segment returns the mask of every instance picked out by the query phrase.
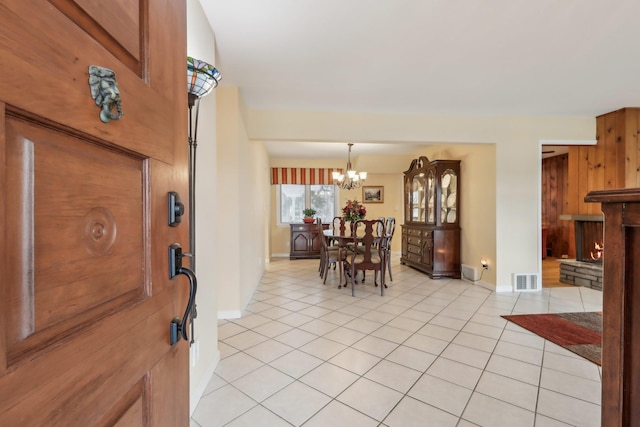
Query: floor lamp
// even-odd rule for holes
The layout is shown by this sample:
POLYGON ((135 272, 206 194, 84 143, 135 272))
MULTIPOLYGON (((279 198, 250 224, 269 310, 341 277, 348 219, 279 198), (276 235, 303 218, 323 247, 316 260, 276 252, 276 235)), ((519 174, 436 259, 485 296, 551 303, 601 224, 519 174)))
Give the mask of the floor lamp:
MULTIPOLYGON (((197 138, 198 119, 200 98, 208 94, 218 86, 221 76, 218 70, 213 66, 203 61, 198 60, 191 57, 187 57, 187 82, 189 121, 189 133, 188 137, 189 153, 188 165, 189 187, 189 200, 188 204, 189 218, 189 246, 191 259, 190 264, 191 269, 195 274, 196 268, 196 228, 195 217, 196 199, 195 195, 196 173, 196 160, 197 138)), ((191 326, 191 340, 190 344, 194 344, 194 324, 192 319, 191 326)), ((195 302, 194 302, 191 319, 197 318, 197 311, 195 302)))
POLYGON ((189 232, 191 259, 190 265, 191 270, 195 272, 196 251, 195 246, 195 198, 197 137, 199 106, 200 98, 208 94, 217 87, 221 76, 217 69, 213 66, 203 61, 198 60, 191 57, 187 57, 187 83, 188 99, 189 121, 189 134, 188 138, 189 152, 189 163, 188 167, 189 181, 189 232))

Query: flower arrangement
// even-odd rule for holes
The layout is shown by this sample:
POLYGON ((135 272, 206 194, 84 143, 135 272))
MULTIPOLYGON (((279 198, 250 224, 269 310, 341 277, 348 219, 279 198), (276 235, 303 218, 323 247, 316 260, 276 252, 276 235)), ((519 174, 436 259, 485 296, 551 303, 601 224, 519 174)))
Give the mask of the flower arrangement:
POLYGON ((354 222, 360 219, 364 219, 366 215, 366 210, 365 206, 360 203, 356 200, 348 200, 346 205, 342 208, 343 216, 342 214, 344 220, 354 222))

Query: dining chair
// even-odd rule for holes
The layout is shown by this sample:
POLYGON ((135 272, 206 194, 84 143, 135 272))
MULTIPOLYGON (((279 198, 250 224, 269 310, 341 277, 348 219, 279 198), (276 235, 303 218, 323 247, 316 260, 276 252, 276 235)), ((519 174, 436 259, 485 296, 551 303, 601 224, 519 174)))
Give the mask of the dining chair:
POLYGON ((334 216, 332 223, 332 227, 331 227, 335 235, 339 233, 343 235, 344 235, 346 231, 344 218, 340 216, 336 216, 335 218, 334 216))
POLYGON ((384 295, 384 288, 387 287, 385 281, 386 253, 384 247, 386 246, 385 235, 385 227, 384 223, 378 219, 373 220, 359 220, 354 224, 353 247, 348 251, 345 261, 346 267, 350 273, 352 292, 352 296, 355 296, 355 276, 357 271, 374 270, 374 283, 376 287, 378 286, 377 279, 378 270, 381 274, 381 295, 384 295))
MULTIPOLYGON (((377 224, 377 229, 376 231, 379 236, 384 228, 386 234, 386 232, 385 217, 378 217, 378 220, 381 222, 377 224)), ((377 240, 374 242, 375 247, 376 246, 380 243, 379 239, 375 239, 377 240)))
POLYGON ((346 253, 338 247, 328 246, 328 239, 324 235, 322 226, 319 219, 319 237, 321 240, 321 244, 320 277, 323 278, 323 284, 326 284, 327 275, 330 266, 333 265, 334 269, 338 262, 343 262, 346 253))
POLYGON ((325 260, 325 255, 322 249, 323 247, 322 242, 324 240, 326 244, 327 239, 324 235, 324 229, 321 218, 317 218, 318 232, 318 238, 321 238, 320 257, 319 267, 318 269, 320 277, 322 278, 324 274, 325 260))
MULTIPOLYGON (((322 246, 321 245, 320 252, 320 258, 318 270, 320 276, 322 279, 324 267, 324 255, 322 250, 322 246)), ((317 220, 318 232, 318 238, 324 238, 323 231, 322 221, 319 217, 317 220)))
MULTIPOLYGON (((377 235, 380 235, 382 230, 383 230, 384 228, 386 233, 385 218, 386 217, 378 217, 378 220, 382 222, 377 224, 377 235)), ((380 243, 380 239, 376 238, 374 241, 374 247, 378 247, 380 243)), ((366 271, 363 271, 362 283, 363 282, 364 282, 366 278, 366 271)), ((358 248, 358 250, 363 251, 363 249, 362 248, 358 248)))
POLYGON ((392 240, 395 230, 396 226, 395 217, 387 217, 385 224, 385 239, 386 243, 385 247, 386 253, 386 260, 387 262, 386 269, 389 273, 390 280, 393 281, 392 275, 391 264, 391 250, 392 240))

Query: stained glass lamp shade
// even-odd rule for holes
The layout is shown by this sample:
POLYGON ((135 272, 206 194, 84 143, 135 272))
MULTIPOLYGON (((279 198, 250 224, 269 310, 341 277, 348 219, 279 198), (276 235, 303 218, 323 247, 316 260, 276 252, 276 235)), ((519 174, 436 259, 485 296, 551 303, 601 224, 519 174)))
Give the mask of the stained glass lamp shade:
POLYGON ((198 60, 191 57, 187 57, 187 90, 189 94, 199 98, 206 95, 216 88, 221 77, 219 71, 213 66, 203 61, 198 60))

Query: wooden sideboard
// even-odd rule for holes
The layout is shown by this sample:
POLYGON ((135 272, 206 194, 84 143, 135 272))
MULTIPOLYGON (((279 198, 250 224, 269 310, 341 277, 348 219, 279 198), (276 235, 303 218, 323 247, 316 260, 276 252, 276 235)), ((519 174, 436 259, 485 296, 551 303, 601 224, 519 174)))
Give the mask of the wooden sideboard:
POLYGON ((630 189, 593 191, 585 197, 585 202, 600 202, 604 216, 603 307, 601 426, 606 427, 640 426, 640 407, 637 403, 640 399, 640 262, 640 187, 630 189))
MULTIPOLYGON (((290 259, 299 259, 320 258, 321 241, 319 239, 325 237, 319 235, 318 228, 318 224, 314 223, 295 223, 290 225, 290 259)), ((329 229, 329 224, 323 224, 323 229, 329 229)))

